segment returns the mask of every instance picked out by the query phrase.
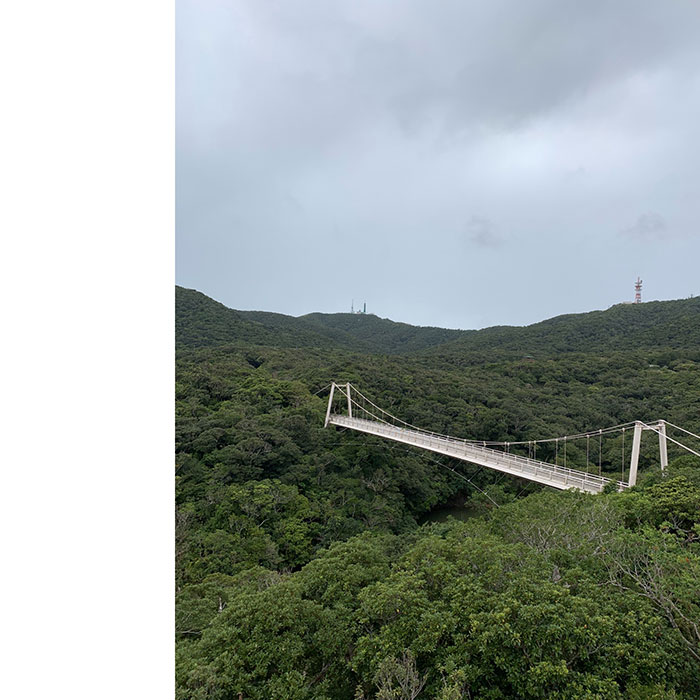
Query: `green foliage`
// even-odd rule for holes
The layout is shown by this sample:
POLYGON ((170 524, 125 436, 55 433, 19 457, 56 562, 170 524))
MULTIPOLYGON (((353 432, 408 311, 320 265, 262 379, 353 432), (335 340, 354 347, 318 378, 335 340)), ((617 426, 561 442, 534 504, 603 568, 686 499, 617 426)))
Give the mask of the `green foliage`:
POLYGON ((310 314, 297 318, 268 312, 232 310, 194 290, 176 287, 176 326, 178 345, 190 347, 237 344, 277 347, 311 347, 338 348, 383 353, 412 353, 433 348, 433 352, 458 356, 474 352, 493 357, 493 351, 519 356, 534 355, 538 357, 593 348, 595 352, 629 350, 640 347, 665 349, 653 357, 653 364, 678 370, 694 371, 700 361, 700 327, 696 321, 700 310, 700 297, 669 302, 650 302, 639 305, 616 305, 607 310, 574 315, 564 315, 525 327, 494 327, 478 331, 464 331, 427 327, 417 327, 368 314, 310 314), (685 349, 692 352, 682 358, 675 356, 671 349, 685 349))
MULTIPOLYGON (((177 664, 179 699, 297 698, 577 698, 694 699, 700 683, 700 639, 700 459, 672 455, 667 478, 660 477, 656 439, 645 436, 640 459, 640 486, 620 494, 614 486, 601 496, 549 491, 495 473, 459 465, 472 484, 458 478, 436 456, 367 436, 323 428, 326 395, 320 390, 333 379, 351 381, 380 404, 415 425, 470 439, 530 440, 640 419, 665 419, 700 433, 699 300, 615 307, 605 312, 558 318, 526 328, 460 332, 414 328, 368 315, 312 315, 302 318, 229 310, 195 291, 177 288, 176 478, 177 664), (434 507, 467 497, 474 514, 470 521, 418 524, 434 507)), ((625 466, 620 438, 603 444, 568 444, 568 464, 620 478, 625 466)), ((554 459, 543 445, 537 456, 554 459)))
POLYGON ((624 500, 628 521, 645 522, 686 539, 698 539, 697 527, 700 523, 700 484, 693 484, 690 479, 684 476, 675 476, 653 484, 644 490, 633 492, 624 500))
POLYGON ((601 512, 624 513, 632 494, 593 497, 565 493, 577 516, 565 536, 543 549, 528 543, 529 529, 546 529, 551 494, 539 493, 503 508, 495 519, 427 526, 410 537, 366 533, 322 552, 301 570, 282 579, 266 580, 268 588, 255 594, 243 589, 195 642, 191 640, 178 668, 182 697, 220 697, 202 692, 203 678, 224 697, 265 697, 261 688, 282 688, 295 670, 294 695, 273 694, 266 697, 403 698, 423 687, 421 697, 558 698, 690 697, 700 678, 700 667, 694 659, 693 621, 700 617, 697 605, 700 557, 689 545, 645 522, 633 527, 601 528, 594 537, 578 525, 594 521, 601 512), (503 529, 502 521, 522 525, 516 532, 503 529))
MULTIPOLYGON (((451 344, 449 351, 489 350, 496 349, 502 352, 515 352, 540 356, 570 352, 580 352, 587 346, 597 352, 639 348, 683 348, 693 352, 680 363, 692 369, 699 360, 700 328, 697 319, 700 309, 700 297, 681 300, 664 302, 658 301, 635 305, 618 304, 605 311, 595 311, 584 314, 563 315, 525 327, 494 327, 475 332, 467 332, 451 344)), ((654 364, 665 366, 672 362, 680 362, 672 355, 659 353, 654 364)), ((448 348, 439 348, 440 353, 448 348)))
POLYGON ((417 327, 380 318, 372 314, 351 314, 347 313, 327 314, 313 313, 300 318, 312 322, 319 327, 333 329, 344 333, 360 342, 370 351, 386 353, 401 353, 414 352, 441 345, 464 335, 463 331, 429 327, 417 327))

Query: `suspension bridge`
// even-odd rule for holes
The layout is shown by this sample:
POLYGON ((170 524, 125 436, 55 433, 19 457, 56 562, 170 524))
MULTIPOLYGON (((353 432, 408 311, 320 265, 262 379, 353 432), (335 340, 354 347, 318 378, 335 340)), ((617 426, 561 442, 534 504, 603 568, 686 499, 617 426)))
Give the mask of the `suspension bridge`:
POLYGON ((668 442, 674 443, 690 453, 700 457, 700 453, 688 447, 667 434, 667 426, 699 440, 700 436, 663 420, 644 422, 639 420, 577 434, 543 439, 512 442, 500 441, 469 440, 428 431, 403 421, 376 405, 349 383, 334 383, 330 384, 330 392, 324 427, 331 425, 377 436, 559 489, 575 489, 594 494, 600 493, 609 483, 615 483, 618 490, 624 490, 636 485, 642 433, 647 430, 658 435, 659 463, 663 474, 668 466, 668 442), (632 431, 632 440, 628 479, 616 479, 602 475, 602 439, 611 435, 622 435, 623 478, 625 470, 625 433, 632 431), (567 444, 586 440, 586 470, 567 466, 567 444), (591 442, 598 445, 598 474, 588 472, 591 442), (537 458, 537 447, 547 446, 554 454, 555 464, 537 458), (527 456, 511 451, 516 449, 527 450, 527 456))

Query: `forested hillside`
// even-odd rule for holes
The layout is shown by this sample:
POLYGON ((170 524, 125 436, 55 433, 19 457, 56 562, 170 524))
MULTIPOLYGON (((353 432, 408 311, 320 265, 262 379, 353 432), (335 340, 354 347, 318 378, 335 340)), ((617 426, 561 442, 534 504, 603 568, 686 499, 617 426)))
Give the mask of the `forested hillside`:
POLYGON ((276 347, 332 347, 336 346, 369 349, 348 334, 281 314, 251 311, 238 311, 230 309, 195 290, 176 287, 176 341, 178 346, 197 347, 232 344, 241 345, 262 345, 276 347))
POLYGON ((465 334, 456 340, 450 350, 461 352, 468 350, 493 350, 540 354, 571 352, 592 352, 642 348, 646 349, 662 347, 696 350, 700 347, 700 296, 684 300, 647 302, 643 304, 618 304, 605 311, 595 311, 584 314, 564 315, 525 327, 495 327, 465 334))
POLYGON ((320 326, 340 330, 363 342, 374 351, 388 353, 404 353, 413 352, 440 345, 465 335, 464 331, 427 327, 417 327, 380 318, 372 314, 351 314, 347 313, 327 314, 313 313, 300 318, 311 321, 320 326))
POLYGON ((607 310, 560 316, 525 327, 498 326, 477 331, 413 326, 368 314, 309 314, 298 318, 270 312, 232 310, 197 291, 176 287, 176 334, 178 345, 192 347, 232 344, 249 344, 273 347, 331 347, 390 354, 410 354, 429 349, 438 354, 461 354, 470 352, 549 355, 570 352, 590 352, 634 349, 669 348, 696 351, 700 350, 700 296, 684 300, 616 305, 607 310))
MULTIPOLYGON (((197 292, 178 288, 176 419, 178 697, 183 698, 518 698, 697 698, 700 676, 700 461, 672 449, 669 476, 661 480, 654 439, 644 441, 639 488, 596 496, 557 492, 368 436, 322 428, 329 381, 350 381, 405 420, 426 428, 474 439, 528 440, 643 419, 663 418, 700 434, 700 306, 697 299, 616 307, 604 312, 561 317, 528 327, 461 332, 414 328, 369 316, 311 314, 300 319, 274 314, 232 311, 197 292), (436 507, 466 503, 472 517, 467 521, 430 522, 436 507)), ((622 444, 612 440, 601 453, 602 472, 619 479, 622 444)), ((569 460, 585 459, 582 448, 570 447, 569 460)))

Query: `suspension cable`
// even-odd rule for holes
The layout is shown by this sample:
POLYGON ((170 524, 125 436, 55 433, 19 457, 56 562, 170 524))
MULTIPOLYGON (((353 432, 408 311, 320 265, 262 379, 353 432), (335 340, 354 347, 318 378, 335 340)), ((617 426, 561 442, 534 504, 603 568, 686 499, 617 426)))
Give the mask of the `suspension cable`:
POLYGON ((457 471, 449 466, 437 460, 432 459, 430 460, 450 471, 457 476, 464 480, 468 482, 476 489, 492 502, 496 507, 500 507, 498 503, 491 498, 488 494, 467 477, 457 471))
MULTIPOLYGON (((676 440, 666 435, 666 439, 670 441, 696 456, 700 457, 700 453, 699 453, 676 440)), ((642 424, 645 428, 653 431, 660 435, 664 435, 661 431, 654 427, 643 423, 642 424)))
MULTIPOLYGON (((663 421, 663 422, 672 427, 690 435, 695 438, 700 439, 700 435, 698 435, 678 426, 671 423, 667 421, 663 421)), ((656 431, 659 432, 661 431, 656 431)))
POLYGON ((589 459, 589 450, 590 436, 586 436, 586 472, 588 471, 589 459))
MULTIPOLYGON (((426 430, 402 420, 375 404, 352 384, 347 385, 335 384, 340 395, 346 398, 349 402, 363 413, 379 422, 396 427, 396 423, 423 434, 465 444, 480 445, 484 447, 502 447, 505 452, 509 454, 511 446, 527 446, 528 454, 531 458, 536 459, 537 449, 537 443, 555 443, 555 465, 558 465, 559 441, 564 440, 563 455, 564 468, 567 468, 567 441, 586 438, 586 472, 590 458, 590 438, 597 434, 599 439, 598 462, 598 475, 602 476, 602 437, 616 432, 622 432, 622 441, 621 452, 622 456, 621 475, 624 482, 625 434, 627 428, 634 425, 635 421, 625 423, 576 434, 544 439, 517 441, 497 441, 469 440, 426 430), (352 396, 351 389, 358 396, 362 403, 352 396), (365 403, 376 410, 378 414, 367 408, 365 403)), ((700 453, 695 451, 670 437, 666 436, 668 440, 700 458, 700 453)), ((665 421, 670 427, 678 429, 691 436, 700 439, 695 433, 665 421)), ((661 431, 652 426, 642 423, 644 427, 662 435, 661 431)), ((315 393, 317 394, 326 389, 328 385, 315 393)))
MULTIPOLYGON (((555 442, 561 439, 581 439, 585 437, 601 433, 606 434, 618 431, 624 427, 633 426, 635 421, 629 421, 629 422, 600 429, 571 435, 551 438, 537 439, 539 443, 555 442)), ((423 433, 427 433, 435 436, 456 439, 452 436, 448 435, 426 430, 402 420, 378 406, 369 399, 363 394, 353 385, 351 385, 352 389, 369 404, 374 408, 395 421, 407 427, 423 433)), ((527 445, 529 441, 495 441, 471 440, 459 438, 461 441, 471 443, 478 443, 484 446, 499 446, 503 447, 517 445, 527 445)), ((389 422, 385 420, 381 421, 385 423, 389 422)))

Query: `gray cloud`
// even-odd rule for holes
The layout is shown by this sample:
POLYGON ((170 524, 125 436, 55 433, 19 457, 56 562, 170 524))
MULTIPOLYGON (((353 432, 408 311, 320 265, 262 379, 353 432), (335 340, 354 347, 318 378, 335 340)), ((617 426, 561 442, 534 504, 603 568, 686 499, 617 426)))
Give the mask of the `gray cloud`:
POLYGON ((604 307, 627 297, 637 273, 644 277, 648 298, 682 296, 698 255, 700 125, 700 5, 694 0, 676 0, 672 3, 559 0, 494 0, 487 2, 404 0, 373 3, 350 0, 177 0, 177 279, 237 308, 263 308, 292 314, 343 309, 360 296, 379 314, 415 323, 468 327, 498 323, 525 323, 558 313, 604 307), (650 202, 673 224, 674 265, 659 240, 671 231, 641 217, 650 202), (464 275, 473 247, 499 248, 464 275), (499 228, 486 219, 464 223, 466 212, 488 212, 499 228), (600 278, 592 285, 571 285, 575 277, 588 278, 593 270, 600 278), (629 250, 632 235, 648 244, 629 250), (619 236, 620 222, 636 221, 619 236), (335 274, 339 264, 353 273, 335 274))
POLYGON ((502 238, 495 233, 493 224, 490 220, 480 217, 472 216, 467 226, 469 240, 480 248, 497 248, 501 246, 503 242, 502 238))
POLYGON ((667 225, 664 219, 660 214, 649 212, 639 216, 636 222, 632 225, 622 230, 622 235, 632 238, 646 241, 660 239, 668 238, 668 230, 667 225))

